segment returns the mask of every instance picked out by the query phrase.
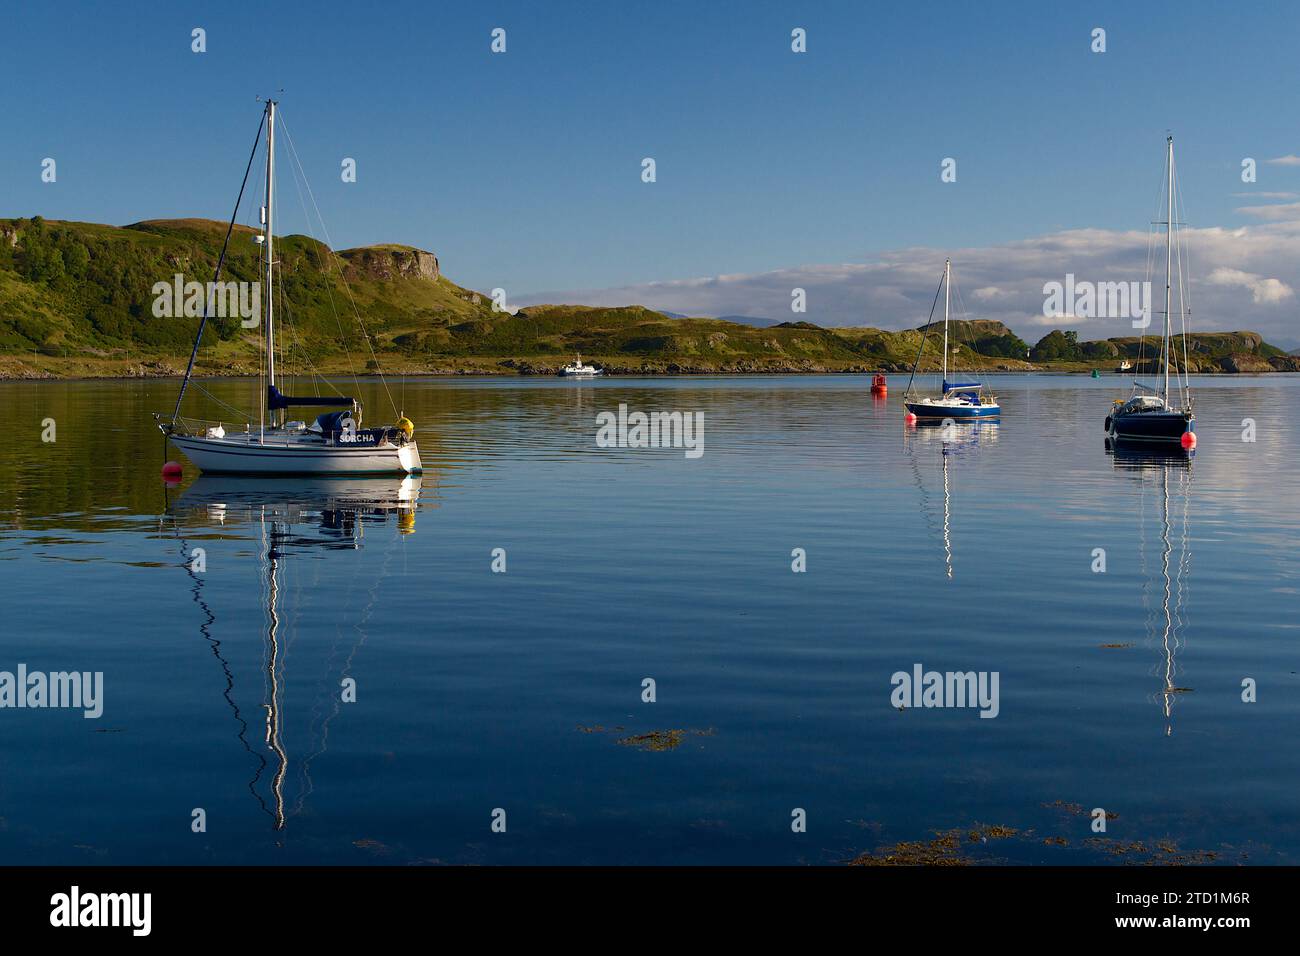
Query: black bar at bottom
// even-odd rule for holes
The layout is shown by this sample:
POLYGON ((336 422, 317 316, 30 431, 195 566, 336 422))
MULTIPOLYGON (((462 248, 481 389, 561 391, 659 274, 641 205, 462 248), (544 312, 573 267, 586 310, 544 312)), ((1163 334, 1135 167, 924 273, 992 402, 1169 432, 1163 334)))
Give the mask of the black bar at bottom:
POLYGON ((231 941, 377 941, 391 934, 427 934, 434 928, 447 943, 461 930, 489 939, 531 931, 538 942, 556 930, 569 939, 596 934, 611 944, 619 937, 672 940, 702 921, 734 943, 751 936, 761 942, 774 930, 820 934, 842 926, 873 939, 879 933, 919 934, 917 941, 1072 940, 1099 937, 1186 941, 1194 935, 1230 944, 1253 930, 1284 928, 1297 868, 707 868, 308 868, 0 867, 0 914, 6 933, 129 940, 134 936, 210 944, 231 941), (115 920, 118 926, 69 925, 115 920), (72 918, 74 885, 78 914, 72 918))

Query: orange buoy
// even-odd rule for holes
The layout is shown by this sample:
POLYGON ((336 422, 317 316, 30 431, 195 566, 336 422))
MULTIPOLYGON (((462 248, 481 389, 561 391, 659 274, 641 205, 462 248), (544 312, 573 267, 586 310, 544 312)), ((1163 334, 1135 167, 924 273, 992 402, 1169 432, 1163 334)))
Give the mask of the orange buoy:
POLYGON ((1181 439, 1181 444, 1184 449, 1195 449, 1197 441, 1195 433, 1191 431, 1183 432, 1181 439))
POLYGON ((871 386, 871 393, 876 396, 885 396, 887 393, 887 380, 884 374, 880 373, 876 373, 873 378, 871 386))
POLYGON ((167 480, 179 480, 183 474, 183 470, 180 463, 173 461, 168 461, 162 467, 162 477, 167 480))

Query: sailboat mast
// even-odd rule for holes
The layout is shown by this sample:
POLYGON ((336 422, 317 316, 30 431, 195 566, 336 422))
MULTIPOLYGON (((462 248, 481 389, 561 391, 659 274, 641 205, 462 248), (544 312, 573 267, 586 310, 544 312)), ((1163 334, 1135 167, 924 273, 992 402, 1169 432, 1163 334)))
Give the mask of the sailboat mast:
MULTIPOLYGON (((267 150, 266 181, 265 249, 266 263, 265 286, 266 314, 265 316, 266 328, 265 334, 267 354, 266 358, 268 385, 271 389, 276 385, 275 370, 275 343, 273 319, 273 201, 275 115, 276 101, 268 100, 267 108, 268 144, 267 150)), ((272 424, 273 428, 277 416, 272 412, 272 424)))
POLYGON ((1168 193, 1166 247, 1166 284, 1164 338, 1164 377, 1162 397, 1168 399, 1171 350, 1170 334, 1171 324, 1171 279, 1172 257, 1171 258, 1173 219, 1173 138, 1170 134, 1167 139, 1167 170, 1168 178, 1167 189, 1168 193))
POLYGON ((950 303, 950 259, 945 259, 945 308, 943 354, 942 366, 943 370, 942 381, 946 383, 947 375, 948 341, 948 330, 950 303))

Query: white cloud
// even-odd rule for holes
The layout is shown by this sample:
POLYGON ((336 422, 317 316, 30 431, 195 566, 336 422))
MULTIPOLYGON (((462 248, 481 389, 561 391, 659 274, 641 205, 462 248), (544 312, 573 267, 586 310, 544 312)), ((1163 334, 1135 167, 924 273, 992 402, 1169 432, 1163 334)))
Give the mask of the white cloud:
POLYGON ((1292 288, 1276 278, 1268 278, 1236 269, 1226 268, 1216 268, 1209 275, 1207 281, 1214 285, 1245 288, 1251 292, 1253 302, 1257 304, 1274 304, 1294 295, 1292 288))
POLYGON ((1253 206, 1238 207, 1235 211, 1240 214, 1268 221, 1280 221, 1294 219, 1300 216, 1300 202, 1293 203, 1253 206))
POLYGON ((1230 194, 1236 198, 1248 198, 1262 200, 1289 200, 1300 199, 1300 193, 1290 192, 1241 192, 1230 194))
POLYGON ((1293 154, 1287 154, 1289 155, 1265 160, 1266 164, 1286 166, 1300 166, 1300 157, 1293 154))
MULTIPOLYGON (((1076 328, 1085 337, 1121 336, 1133 332, 1130 319, 1074 319, 1043 316, 1045 282, 1063 282, 1069 272, 1079 281, 1127 282, 1151 279, 1157 299, 1162 296, 1163 237, 1142 231, 1076 229, 994 245, 949 250, 921 247, 888 250, 862 262, 798 266, 760 273, 677 279, 595 290, 559 290, 518 297, 520 303, 565 302, 605 306, 635 304, 691 315, 751 315, 786 321, 805 320, 827 326, 871 326, 894 329, 918 326, 927 320, 947 255, 952 257, 955 292, 962 293, 963 317, 1001 320, 1027 339, 1035 340, 1052 327, 1076 328), (807 314, 791 313, 791 289, 807 291, 807 314), (1149 239, 1156 240, 1156 273, 1147 276, 1149 239)), ((1300 281, 1300 206, 1298 202, 1282 219, 1237 228, 1211 227, 1181 230, 1191 268, 1189 292, 1195 330, 1254 329, 1281 342, 1295 341, 1300 334, 1293 308, 1286 307, 1300 281)))

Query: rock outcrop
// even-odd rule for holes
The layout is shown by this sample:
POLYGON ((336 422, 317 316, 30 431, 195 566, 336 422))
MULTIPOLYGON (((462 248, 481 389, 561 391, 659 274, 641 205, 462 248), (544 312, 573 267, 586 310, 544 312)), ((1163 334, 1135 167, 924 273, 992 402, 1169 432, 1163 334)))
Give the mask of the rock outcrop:
POLYGON ((1218 365, 1224 372, 1235 373, 1270 372, 1275 370, 1272 364, 1263 356, 1239 353, 1234 353, 1220 359, 1218 365))
POLYGON ((347 264, 345 272, 349 280, 360 277, 364 278, 390 280, 401 278, 420 278, 436 281, 440 276, 439 260, 433 253, 409 247, 399 246, 373 246, 341 251, 339 255, 347 264))

